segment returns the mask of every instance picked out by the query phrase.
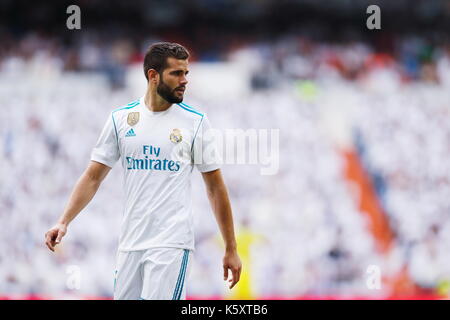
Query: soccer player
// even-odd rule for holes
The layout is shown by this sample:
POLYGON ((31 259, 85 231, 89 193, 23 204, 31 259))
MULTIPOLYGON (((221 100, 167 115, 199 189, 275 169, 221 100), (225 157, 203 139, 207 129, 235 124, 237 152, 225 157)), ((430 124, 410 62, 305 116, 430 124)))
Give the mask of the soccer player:
POLYGON ((173 43, 162 42, 151 45, 144 58, 144 71, 148 84, 145 96, 111 112, 92 152, 89 165, 76 184, 63 213, 56 224, 45 235, 47 247, 52 251, 66 233, 69 224, 94 196, 104 178, 120 158, 124 173, 125 207, 123 215, 116 261, 116 270, 114 290, 114 299, 186 299, 185 282, 194 249, 194 241, 190 178, 194 166, 201 172, 206 186, 207 194, 225 243, 225 253, 223 259, 224 280, 228 280, 230 290, 239 281, 242 266, 237 251, 231 207, 219 165, 220 161, 214 140, 207 132, 211 127, 207 116, 182 102, 187 83, 189 53, 183 46, 173 43))

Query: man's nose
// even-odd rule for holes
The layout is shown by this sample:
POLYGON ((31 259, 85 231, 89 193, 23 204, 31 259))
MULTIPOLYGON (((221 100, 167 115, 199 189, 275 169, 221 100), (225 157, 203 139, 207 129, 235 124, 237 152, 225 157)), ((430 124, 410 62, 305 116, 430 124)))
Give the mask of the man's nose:
POLYGON ((181 81, 180 84, 185 86, 188 82, 187 78, 184 76, 183 76, 181 81))

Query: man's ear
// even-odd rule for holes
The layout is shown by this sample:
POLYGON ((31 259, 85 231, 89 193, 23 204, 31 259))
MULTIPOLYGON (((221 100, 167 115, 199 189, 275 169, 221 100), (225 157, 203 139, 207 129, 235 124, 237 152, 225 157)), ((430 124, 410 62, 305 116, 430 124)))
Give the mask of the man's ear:
POLYGON ((147 74, 149 82, 150 83, 156 84, 158 82, 159 78, 159 73, 154 69, 149 69, 147 72, 147 74))

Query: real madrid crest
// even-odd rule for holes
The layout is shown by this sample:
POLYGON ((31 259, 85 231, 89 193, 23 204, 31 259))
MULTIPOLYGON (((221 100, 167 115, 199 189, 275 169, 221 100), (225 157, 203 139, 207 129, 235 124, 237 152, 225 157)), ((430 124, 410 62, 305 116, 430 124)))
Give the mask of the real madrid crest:
POLYGON ((178 143, 182 141, 182 137, 181 133, 179 129, 173 129, 171 134, 170 135, 170 140, 174 143, 178 143))
POLYGON ((132 126, 136 125, 139 121, 140 116, 139 113, 140 112, 130 112, 128 115, 127 119, 127 123, 131 126, 132 126))

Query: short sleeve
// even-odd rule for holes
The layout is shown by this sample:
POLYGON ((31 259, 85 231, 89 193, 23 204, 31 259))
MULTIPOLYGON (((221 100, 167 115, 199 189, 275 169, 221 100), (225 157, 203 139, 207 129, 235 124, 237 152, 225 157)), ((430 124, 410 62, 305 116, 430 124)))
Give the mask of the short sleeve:
POLYGON ((215 171, 213 170, 219 169, 222 162, 222 158, 219 151, 219 146, 218 131, 212 128, 208 118, 205 113, 202 118, 196 132, 193 143, 193 157, 194 163, 198 170, 203 173, 204 172, 215 171))
POLYGON ((91 160, 101 163, 108 166, 112 168, 117 161, 120 157, 116 128, 114 121, 113 115, 111 113, 106 121, 106 122, 94 148, 93 149, 91 155, 91 160))

